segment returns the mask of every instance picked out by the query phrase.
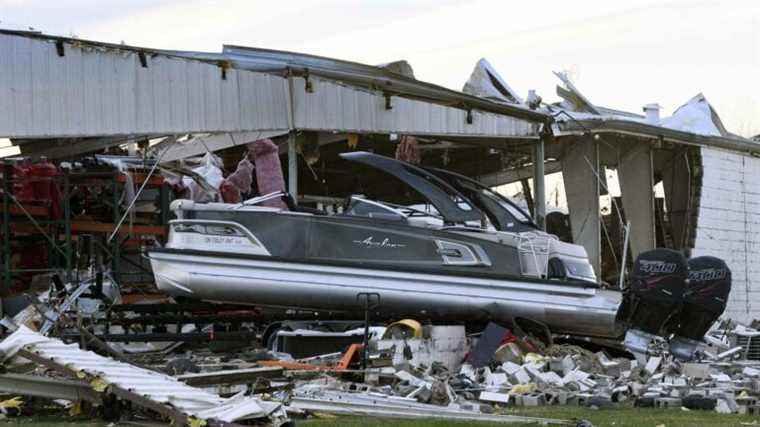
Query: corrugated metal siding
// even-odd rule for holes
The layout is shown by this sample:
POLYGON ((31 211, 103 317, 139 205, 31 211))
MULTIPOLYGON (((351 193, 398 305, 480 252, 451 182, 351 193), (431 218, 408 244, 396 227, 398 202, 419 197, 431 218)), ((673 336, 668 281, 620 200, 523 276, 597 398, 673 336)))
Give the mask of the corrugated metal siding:
POLYGON ((391 97, 392 110, 385 110, 385 99, 382 94, 344 85, 328 80, 310 77, 314 89, 312 93, 305 92, 305 79, 297 78, 293 80, 296 127, 300 129, 321 130, 337 130, 353 132, 394 132, 424 135, 472 136, 495 137, 513 137, 536 136, 536 125, 530 122, 506 116, 473 111, 473 124, 467 124, 466 120, 467 114, 466 110, 398 97, 391 97))
POLYGON ((22 138, 126 135, 288 129, 289 101, 287 79, 262 73, 227 69, 225 81, 218 66, 198 61, 146 54, 148 68, 142 68, 137 53, 125 50, 65 45, 65 57, 59 57, 53 41, 0 33, 0 137, 15 137, 22 138))
POLYGON ((41 357, 78 373, 84 373, 88 376, 100 379, 108 385, 112 384, 155 402, 166 405, 188 415, 192 415, 202 419, 214 419, 229 422, 239 419, 264 417, 279 409, 280 405, 272 402, 265 402, 253 396, 242 396, 230 398, 223 398, 215 394, 186 384, 170 376, 108 358, 89 351, 82 350, 75 344, 65 344, 60 340, 46 337, 21 325, 21 327, 0 343, 0 347, 8 357, 23 348, 41 357))
POLYGON ((760 159, 730 151, 708 148, 702 148, 703 177, 694 248, 691 256, 712 255, 725 260, 731 269, 733 283, 726 314, 736 320, 745 322, 760 317, 760 189, 757 185, 760 180, 760 159))

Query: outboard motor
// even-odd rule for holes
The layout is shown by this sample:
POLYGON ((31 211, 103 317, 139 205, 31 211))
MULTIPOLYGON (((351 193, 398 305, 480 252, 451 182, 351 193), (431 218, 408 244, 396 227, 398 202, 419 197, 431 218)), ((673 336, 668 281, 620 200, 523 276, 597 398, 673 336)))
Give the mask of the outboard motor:
POLYGON ((689 272, 689 280, 684 294, 683 305, 679 319, 679 326, 670 345, 672 353, 682 359, 691 359, 699 343, 715 321, 724 313, 731 287, 731 272, 726 263, 721 259, 709 256, 702 256, 688 260, 689 272))
POLYGON ((635 354, 646 354, 650 343, 657 336, 667 336, 675 332, 678 326, 678 314, 681 306, 688 273, 688 267, 686 259, 680 252, 668 249, 654 249, 640 254, 635 262, 630 285, 626 291, 618 315, 618 321, 627 325, 629 329, 625 339, 625 345, 635 354))

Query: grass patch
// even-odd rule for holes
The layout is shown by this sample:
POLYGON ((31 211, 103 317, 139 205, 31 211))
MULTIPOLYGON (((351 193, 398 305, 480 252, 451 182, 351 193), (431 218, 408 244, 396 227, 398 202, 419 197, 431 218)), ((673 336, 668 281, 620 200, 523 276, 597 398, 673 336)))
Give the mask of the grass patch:
MULTIPOLYGON (((506 411, 507 414, 545 418, 572 420, 586 419, 598 427, 608 426, 619 427, 655 427, 661 425, 668 427, 725 426, 760 425, 760 418, 742 415, 724 415, 709 411, 685 411, 678 409, 661 409, 624 407, 620 408, 595 410, 584 408, 565 406, 552 406, 548 407, 522 407, 506 411)), ((348 417, 334 417, 336 418, 311 419, 299 422, 297 425, 311 427, 332 427, 336 426, 349 427, 449 427, 468 426, 476 427, 506 426, 502 423, 437 420, 413 420, 348 417)), ((517 423, 509 426, 535 426, 536 424, 517 423)))
MULTIPOLYGON (((661 425, 668 427, 717 426, 742 426, 753 425, 760 426, 760 417, 737 415, 724 415, 709 411, 685 411, 678 409, 661 409, 624 407, 613 409, 594 410, 568 406, 550 406, 546 407, 521 407, 504 411, 508 414, 533 417, 572 420, 587 419, 597 427, 655 427, 661 425)), ((457 427, 526 426, 533 426, 537 424, 510 424, 447 420, 417 420, 338 416, 323 415, 325 418, 314 418, 307 420, 297 420, 297 426, 309 427, 457 427)), ((0 421, 0 426, 69 427, 107 427, 108 423, 98 419, 89 419, 85 417, 46 416, 23 416, 0 421)), ((118 426, 125 423, 114 423, 118 426)))

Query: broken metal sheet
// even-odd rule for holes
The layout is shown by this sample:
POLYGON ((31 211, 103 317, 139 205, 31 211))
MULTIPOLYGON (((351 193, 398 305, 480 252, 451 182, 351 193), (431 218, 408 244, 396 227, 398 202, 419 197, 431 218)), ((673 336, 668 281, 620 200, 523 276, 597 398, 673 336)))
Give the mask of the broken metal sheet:
POLYGON ((83 282, 71 293, 65 299, 59 306, 49 309, 45 314, 45 323, 41 326, 40 333, 45 336, 55 325, 60 317, 60 314, 68 311, 81 295, 91 287, 95 280, 88 280, 83 282))
POLYGON ((185 374, 176 376, 177 379, 189 385, 196 386, 203 386, 224 384, 226 385, 243 384, 253 382, 260 378, 270 378, 282 376, 283 371, 283 367, 257 367, 259 368, 239 369, 229 370, 213 372, 185 374))
POLYGON ((120 397, 168 416, 183 424, 191 418, 229 422, 237 420, 271 416, 278 417, 282 415, 280 405, 240 394, 228 399, 222 398, 215 394, 190 386, 170 376, 101 356, 92 352, 79 349, 76 344, 65 344, 59 340, 46 337, 23 326, 0 343, 0 353, 5 361, 17 355, 68 374, 73 374, 80 378, 85 378, 96 391, 110 391, 120 397))
POLYGON ((523 100, 506 82, 490 63, 484 58, 478 61, 468 80, 465 84, 462 91, 465 93, 489 99, 516 104, 522 104, 523 100))
POLYGON ((240 132, 200 135, 175 143, 166 144, 162 142, 158 145, 153 147, 154 152, 158 153, 156 158, 160 158, 161 163, 165 163, 202 155, 215 152, 239 145, 245 145, 260 139, 266 139, 275 137, 286 134, 287 130, 274 130, 275 131, 240 132))
POLYGON ((567 89, 557 86, 557 94, 568 102, 572 104, 575 111, 586 112, 596 115, 600 115, 599 110, 575 87, 569 78, 566 73, 560 72, 553 72, 565 85, 567 89))
POLYGON ((457 405, 443 406, 419 403, 413 399, 388 396, 376 393, 351 393, 329 390, 320 390, 311 392, 297 392, 291 400, 289 409, 294 409, 347 415, 421 419, 428 418, 497 422, 502 423, 570 424, 569 421, 557 419, 528 417, 512 415, 502 415, 488 414, 462 409, 457 405))
POLYGON ((102 401, 100 394, 91 389, 88 384, 80 381, 65 380, 58 378, 55 379, 33 375, 5 373, 0 375, 0 392, 10 394, 16 394, 53 399, 62 399, 72 401, 84 400, 95 403, 101 403, 102 401))

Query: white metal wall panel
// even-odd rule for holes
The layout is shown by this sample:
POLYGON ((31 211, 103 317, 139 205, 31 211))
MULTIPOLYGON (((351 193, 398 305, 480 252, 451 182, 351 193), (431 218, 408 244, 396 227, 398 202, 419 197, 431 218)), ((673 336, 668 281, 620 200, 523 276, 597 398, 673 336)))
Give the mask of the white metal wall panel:
POLYGON ((293 80, 296 128, 314 130, 337 130, 361 133, 384 132, 396 132, 422 135, 502 137, 523 137, 536 136, 536 125, 527 121, 511 117, 477 111, 473 111, 473 124, 466 124, 466 111, 456 108, 398 97, 391 97, 392 109, 386 111, 384 98, 381 94, 310 76, 314 91, 310 93, 305 91, 305 79, 297 78, 293 80))
POLYGON ((65 45, 65 56, 59 58, 53 41, 0 33, 0 137, 30 138, 41 137, 66 137, 272 130, 288 129, 289 100, 287 79, 257 72, 228 69, 224 81, 219 66, 198 61, 146 54, 148 68, 143 68, 136 53, 132 51, 102 47, 65 45))
POLYGON ((710 255, 725 259, 732 272, 733 285, 726 314, 736 320, 745 322, 760 317, 760 187, 756 186, 760 179, 760 159, 750 156, 724 150, 708 148, 702 148, 703 177, 694 248, 691 256, 710 255))

